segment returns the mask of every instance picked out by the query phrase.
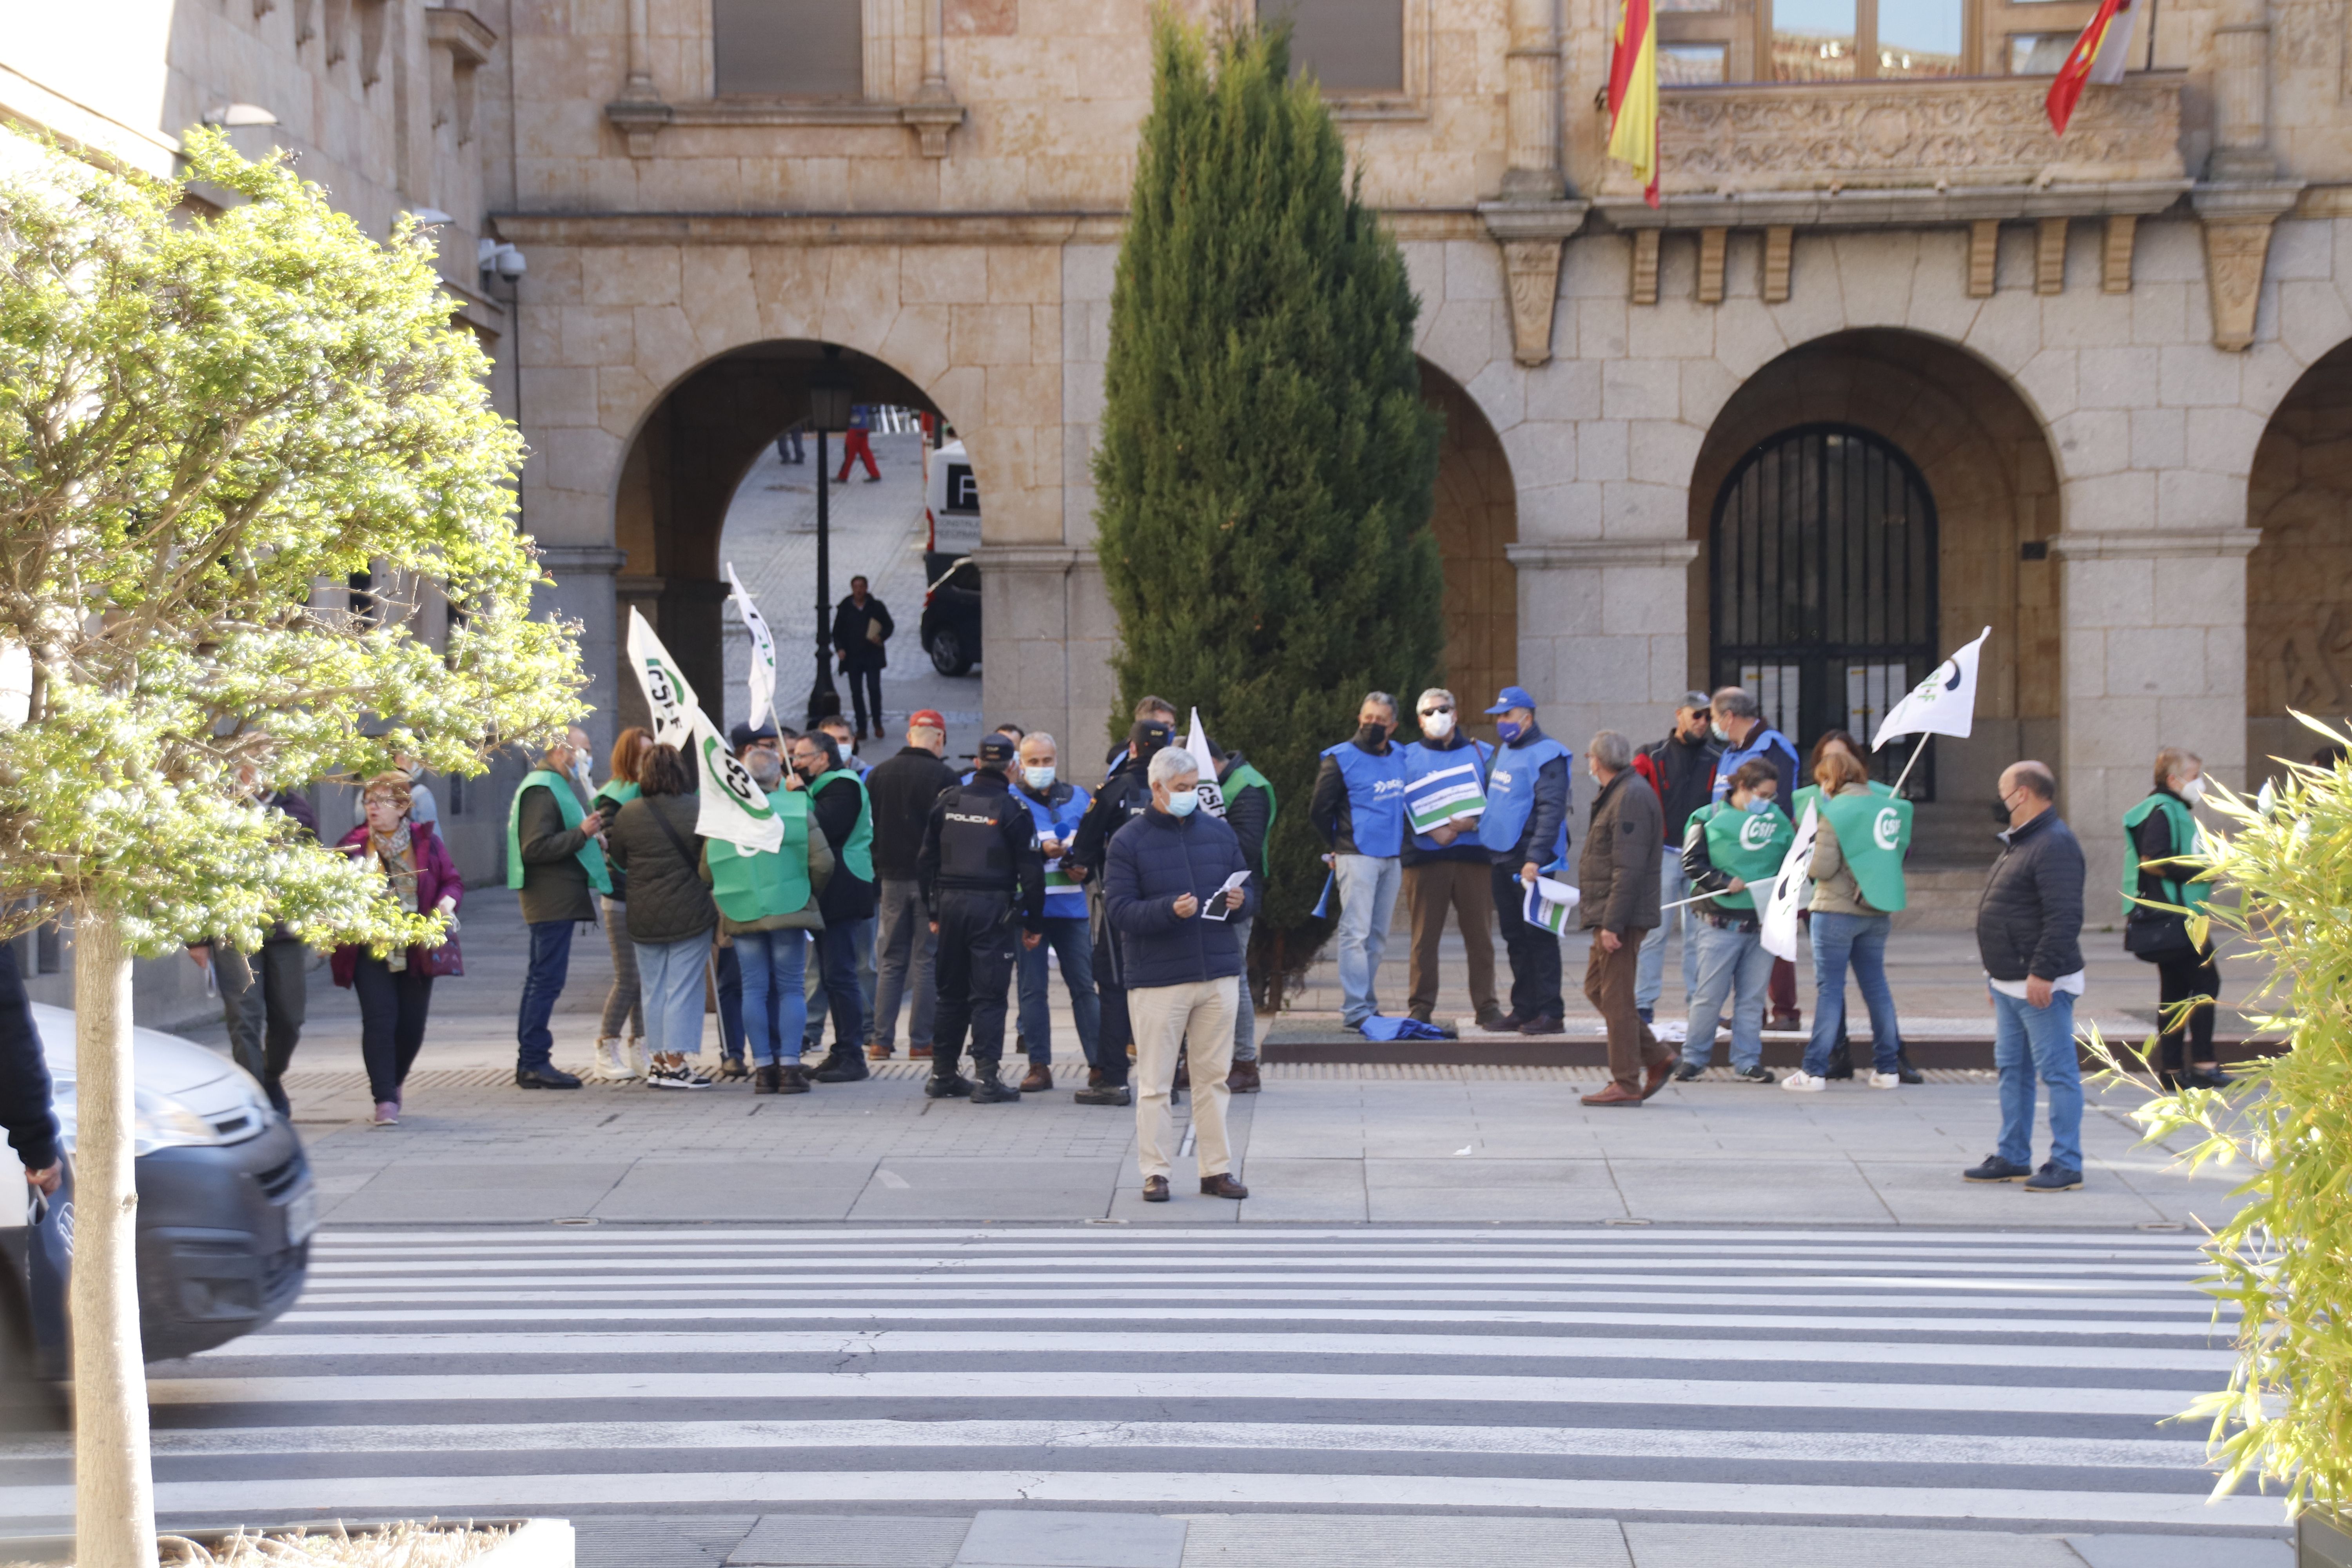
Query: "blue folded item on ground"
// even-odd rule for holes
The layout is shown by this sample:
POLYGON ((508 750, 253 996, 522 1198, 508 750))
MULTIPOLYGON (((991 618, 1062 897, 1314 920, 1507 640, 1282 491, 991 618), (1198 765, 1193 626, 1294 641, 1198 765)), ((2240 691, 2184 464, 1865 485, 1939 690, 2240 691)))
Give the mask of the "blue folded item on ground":
POLYGON ((1365 1038, 1377 1041, 1412 1040, 1440 1040, 1451 1037, 1444 1030, 1433 1025, 1408 1016, 1386 1016, 1375 1014, 1366 1017, 1359 1026, 1365 1038))

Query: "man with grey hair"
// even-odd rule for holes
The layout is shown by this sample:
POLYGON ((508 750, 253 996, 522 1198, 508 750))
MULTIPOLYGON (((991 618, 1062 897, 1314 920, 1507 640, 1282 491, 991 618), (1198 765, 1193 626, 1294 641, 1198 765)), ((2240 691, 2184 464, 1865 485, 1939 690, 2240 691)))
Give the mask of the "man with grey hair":
POLYGON ((1360 703, 1356 736, 1323 751, 1309 805, 1309 816, 1324 840, 1341 904, 1335 938, 1345 1027, 1357 1028, 1380 1010, 1374 987, 1401 883, 1401 853, 1404 837, 1404 754, 1391 741, 1398 719, 1396 700, 1387 692, 1372 691, 1360 703))
POLYGON ((1433 688, 1423 691, 1415 706, 1422 739, 1403 747, 1408 824, 1401 853, 1402 884, 1410 931, 1408 1014, 1420 1022, 1432 1023, 1438 996, 1440 947, 1450 908, 1465 942, 1469 992, 1479 1028, 1497 1028, 1504 1016, 1496 999, 1493 930, 1495 911, 1487 852, 1478 837, 1479 815, 1443 816, 1471 801, 1482 800, 1493 747, 1461 732, 1457 721, 1458 705, 1453 691, 1433 688))
POLYGON ((1663 852, 1663 813, 1657 795, 1632 766, 1634 752, 1628 738, 1612 730, 1595 733, 1588 749, 1588 771, 1599 787, 1580 862, 1580 923, 1592 935, 1583 993, 1606 1023, 1612 1082, 1581 1101, 1588 1106, 1639 1105, 1666 1083, 1676 1060, 1675 1053, 1657 1040, 1636 1009, 1634 996, 1641 942, 1660 918, 1660 861, 1663 852))

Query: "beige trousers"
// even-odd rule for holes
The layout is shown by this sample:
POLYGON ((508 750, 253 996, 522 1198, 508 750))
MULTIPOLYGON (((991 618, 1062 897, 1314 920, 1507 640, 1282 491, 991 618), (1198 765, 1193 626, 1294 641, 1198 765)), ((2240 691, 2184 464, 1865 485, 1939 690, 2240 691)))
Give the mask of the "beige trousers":
POLYGON ((1198 1169, 1202 1178, 1226 1173, 1232 1165, 1225 1118, 1229 1095, 1226 1079, 1232 1065, 1239 976, 1129 991, 1128 1001, 1137 1051, 1136 1073, 1139 1161, 1143 1177, 1170 1175, 1172 1125, 1171 1089, 1179 1053, 1189 1037, 1189 1061, 1198 1169))

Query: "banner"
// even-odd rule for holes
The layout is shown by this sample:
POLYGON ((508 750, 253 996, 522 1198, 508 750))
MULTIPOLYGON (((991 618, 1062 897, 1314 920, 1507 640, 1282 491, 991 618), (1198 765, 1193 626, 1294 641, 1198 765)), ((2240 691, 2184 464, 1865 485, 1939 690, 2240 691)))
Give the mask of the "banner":
POLYGON ((1776 957, 1794 963, 1798 952, 1798 915, 1810 884, 1806 875, 1818 835, 1819 820, 1815 805, 1809 801, 1760 921, 1760 944, 1776 957))
POLYGON ((1482 776, 1474 749, 1463 748, 1464 762, 1406 782, 1404 802, 1412 832, 1422 836, 1456 820, 1481 816, 1486 807, 1482 776))
POLYGON ((1190 728, 1181 748, 1192 758, 1199 774, 1198 788, 1201 807, 1221 818, 1226 816, 1226 806, 1197 708, 1190 709, 1190 728))
POLYGON ((1580 902, 1580 889, 1539 876, 1528 888, 1522 917, 1528 922, 1557 934, 1566 934, 1570 917, 1580 902))
POLYGON ((656 742, 686 748, 692 734, 692 719, 698 711, 698 699, 640 612, 632 606, 625 643, 630 663, 638 675, 652 721, 656 742))
POLYGON ((690 711, 692 746, 700 773, 699 808, 695 831, 703 837, 723 840, 746 850, 774 852, 782 846, 785 825, 742 763, 736 759, 705 714, 698 707, 690 711))
POLYGON ((1891 709, 1871 742, 1874 752, 1892 739, 1909 734, 1927 733, 1965 738, 1971 734, 1980 652, 1991 631, 1988 626, 1975 640, 1960 649, 1891 709))
POLYGON ((746 722, 755 730, 761 727, 764 720, 772 724, 776 717, 773 702, 777 662, 773 637, 766 622, 730 563, 725 569, 732 597, 751 643, 748 686, 750 701, 746 722))

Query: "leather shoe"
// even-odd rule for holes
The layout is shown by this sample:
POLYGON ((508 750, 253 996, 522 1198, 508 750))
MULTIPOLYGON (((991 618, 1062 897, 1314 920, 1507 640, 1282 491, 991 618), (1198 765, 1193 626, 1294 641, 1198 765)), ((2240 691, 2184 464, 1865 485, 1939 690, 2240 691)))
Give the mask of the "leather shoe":
POLYGON ((1022 1090, 998 1079, 992 1066, 978 1074, 969 1093, 969 1101, 978 1104, 1005 1103, 1017 1102, 1022 1099, 1022 1090))
POLYGON ((1408 1007, 1408 1016, 1421 1023, 1428 1024, 1433 1023, 1433 1006, 1413 1004, 1408 1007))
POLYGON ((1125 1085, 1112 1086, 1094 1086, 1076 1090, 1073 1100, 1077 1104, 1094 1106, 1126 1107, 1132 1103, 1130 1089, 1125 1085))
POLYGON ((1636 1106, 1643 1102, 1644 1095, 1627 1091, 1613 1080, 1597 1092, 1581 1097, 1580 1103, 1587 1106, 1636 1106))
POLYGON ((932 1057, 932 1047, 929 1046, 910 1046, 908 1053, 909 1059, 927 1059, 932 1057))
POLYGON ((854 1050, 835 1050, 809 1075, 814 1082, 829 1084, 863 1080, 871 1075, 863 1057, 854 1050))
POLYGON ((1254 1062, 1234 1062, 1229 1072, 1226 1086, 1230 1094, 1254 1094, 1261 1091, 1261 1081, 1257 1063, 1254 1062))
POLYGON ((1142 1189, 1143 1201, 1153 1203, 1165 1203, 1171 1201, 1170 1186, 1167 1177, 1155 1175, 1145 1178, 1142 1189))
POLYGON ((782 1074, 780 1066, 773 1062, 758 1066, 753 1074, 753 1094, 758 1095, 781 1093, 782 1074))
POLYGON ((1515 1016, 1505 1012, 1494 1005, 1490 1004, 1477 1012, 1475 1022, 1477 1028, 1491 1032, 1516 1028, 1517 1021, 1515 1016))
POLYGON ((895 1045, 877 1042, 866 1047, 866 1056, 869 1060, 891 1060, 895 1048, 895 1045))
POLYGON ((1564 1018, 1559 1016, 1544 1016, 1524 1021, 1517 1026, 1517 1032, 1529 1036, 1559 1035, 1564 1032, 1564 1018))
POLYGON ((1201 1177, 1200 1189, 1203 1195, 1237 1200, 1248 1197, 1248 1188, 1227 1173, 1201 1177))
POLYGON ((1050 1067, 1040 1064, 1032 1064, 1020 1087, 1023 1093, 1034 1093, 1051 1090, 1055 1087, 1050 1067))
POLYGON ((582 1087, 582 1079, 553 1066, 537 1068, 518 1068, 516 1075, 517 1087, 524 1089, 573 1089, 582 1087))
POLYGON ((1101 1069, 1097 1067, 1090 1067, 1087 1071, 1087 1087, 1090 1089, 1101 1087, 1103 1081, 1101 1069))
POLYGON ((1640 1098, 1645 1100, 1658 1093, 1671 1079, 1676 1063, 1673 1058, 1663 1061, 1652 1064, 1647 1068, 1643 1089, 1640 1098))

